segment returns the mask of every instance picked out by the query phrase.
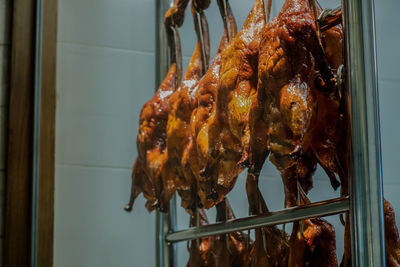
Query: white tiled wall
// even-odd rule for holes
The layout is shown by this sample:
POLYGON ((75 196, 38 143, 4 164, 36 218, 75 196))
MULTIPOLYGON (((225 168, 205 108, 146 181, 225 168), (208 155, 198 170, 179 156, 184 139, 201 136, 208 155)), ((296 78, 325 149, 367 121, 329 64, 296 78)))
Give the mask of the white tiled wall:
MULTIPOLYGON (((55 267, 84 266, 154 266, 154 214, 149 214, 145 211, 143 198, 139 198, 131 214, 125 213, 122 208, 128 199, 130 187, 130 168, 136 153, 135 143, 140 109, 144 102, 152 97, 154 89, 154 1, 142 0, 59 0, 58 91, 56 141, 55 260, 55 267)), ((377 20, 380 77, 384 170, 386 185, 385 189, 387 198, 392 201, 400 215, 400 198, 395 197, 400 185, 396 182, 398 159, 395 151, 400 148, 400 127, 396 116, 397 100, 400 96, 397 86, 400 82, 399 67, 400 58, 396 48, 400 46, 400 37, 396 27, 396 11, 400 9, 400 3, 396 0, 379 1, 375 11, 377 20)), ((268 162, 262 173, 261 188, 271 210, 281 209, 283 205, 282 184, 276 169, 268 162)), ((180 30, 185 66, 196 43, 191 14, 187 12, 185 23, 180 30)), ((211 30, 211 47, 214 55, 222 32, 222 24, 216 4, 214 0, 206 12, 211 30)), ((244 188, 246 180, 241 175, 230 199, 237 216, 247 216, 247 202, 244 188)), ((330 187, 328 179, 319 170, 314 180, 315 188, 310 194, 313 201, 339 196, 330 187)), ((242 24, 252 4, 252 0, 230 0, 238 25, 242 24)), ((343 228, 336 217, 328 219, 335 225, 338 242, 338 256, 342 255, 343 228)), ((185 266, 187 258, 185 244, 180 244, 178 254, 179 266, 185 266)), ((179 209, 178 224, 180 228, 187 227, 189 218, 179 209)), ((334 7, 338 4, 337 0, 320 1, 324 7, 334 7)), ((275 0, 272 12, 277 14, 282 4, 282 0, 275 0)))
POLYGON ((7 126, 6 119, 8 116, 8 100, 9 73, 10 41, 10 24, 11 2, 10 0, 0 0, 0 267, 2 264, 2 254, 4 234, 4 210, 5 188, 5 168, 6 163, 5 158, 7 146, 6 145, 6 134, 7 126))

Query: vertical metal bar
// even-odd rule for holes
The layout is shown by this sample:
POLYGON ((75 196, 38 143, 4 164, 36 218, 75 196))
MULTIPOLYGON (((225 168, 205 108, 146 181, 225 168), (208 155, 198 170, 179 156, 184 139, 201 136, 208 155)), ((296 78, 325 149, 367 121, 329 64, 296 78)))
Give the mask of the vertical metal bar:
POLYGON ((37 0, 36 7, 36 29, 35 68, 34 100, 34 119, 33 126, 34 130, 33 135, 33 159, 32 166, 33 164, 32 187, 32 212, 31 219, 32 217, 31 240, 31 267, 37 267, 38 228, 39 185, 40 170, 39 166, 40 154, 40 118, 41 86, 42 60, 42 39, 43 5, 42 0, 37 0))
MULTIPOLYGON (((176 230, 176 199, 174 195, 170 205, 170 210, 168 214, 164 214, 157 211, 156 214, 156 267, 172 267, 176 266, 176 244, 169 244, 165 241, 165 237, 168 232, 176 230)), ((167 73, 169 64, 168 61, 168 43, 166 37, 164 26, 164 15, 172 3, 172 0, 155 0, 155 38, 156 42, 155 51, 155 81, 156 91, 167 73)))
POLYGON ((353 266, 385 266, 384 230, 383 221, 383 198, 381 160, 381 152, 378 93, 374 16, 374 0, 346 0, 344 5, 346 36, 348 84, 350 89, 352 121, 353 147, 353 178, 351 184, 351 217, 353 266))

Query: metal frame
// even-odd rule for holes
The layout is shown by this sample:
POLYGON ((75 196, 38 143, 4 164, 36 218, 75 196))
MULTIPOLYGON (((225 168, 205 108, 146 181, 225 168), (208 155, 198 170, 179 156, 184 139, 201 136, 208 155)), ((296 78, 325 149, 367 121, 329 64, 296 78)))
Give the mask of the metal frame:
MULTIPOLYGON (((156 214, 156 267, 169 267, 176 266, 176 250, 173 244, 182 241, 196 239, 201 237, 222 234, 265 226, 275 225, 313 217, 321 217, 350 211, 352 239, 352 256, 353 266, 385 266, 382 175, 381 166, 381 152, 376 56, 374 14, 374 0, 343 0, 343 8, 346 31, 346 52, 347 79, 351 97, 351 111, 353 142, 353 171, 350 183, 351 191, 350 198, 335 199, 303 206, 272 212, 266 215, 254 216, 182 230, 176 232, 176 200, 172 200, 170 214, 156 214)), ((166 74, 168 63, 167 48, 162 21, 163 16, 172 0, 156 0, 156 86, 166 74)))

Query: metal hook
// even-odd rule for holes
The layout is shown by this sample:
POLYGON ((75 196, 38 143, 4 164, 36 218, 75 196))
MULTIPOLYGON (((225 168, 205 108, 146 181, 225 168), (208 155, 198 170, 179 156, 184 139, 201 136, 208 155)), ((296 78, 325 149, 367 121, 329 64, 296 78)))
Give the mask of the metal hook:
POLYGON ((218 2, 217 0, 220 11, 220 12, 222 16, 225 29, 226 33, 227 31, 228 42, 230 41, 232 36, 231 35, 228 25, 229 24, 228 19, 227 0, 219 0, 218 2))
MULTIPOLYGON (((282 225, 282 239, 286 240, 286 233, 285 229, 286 225, 284 222, 282 225)), ((284 209, 285 209, 287 208, 286 199, 284 196, 284 209)))
POLYGON ((198 11, 197 8, 195 8, 196 18, 197 21, 198 35, 201 48, 202 66, 202 71, 204 75, 208 68, 208 63, 206 58, 206 54, 204 40, 203 32, 202 21, 203 11, 198 11))
POLYGON ((249 229, 248 228, 247 233, 248 237, 247 235, 246 246, 246 250, 249 251, 250 249, 250 238, 251 230, 249 229))
POLYGON ((229 234, 225 234, 225 237, 226 247, 230 255, 231 254, 232 256, 232 250, 231 252, 229 240, 230 239, 229 234))
POLYGON ((320 26, 320 31, 325 31, 341 23, 342 21, 341 10, 341 6, 338 7, 334 9, 324 9, 318 17, 318 21, 320 26))
POLYGON ((343 95, 342 93, 343 87, 342 89, 342 84, 343 80, 342 75, 344 67, 344 65, 342 64, 338 67, 337 72, 337 76, 338 92, 339 100, 341 100, 343 95))
POLYGON ((266 3, 264 2, 267 0, 263 0, 264 15, 265 19, 265 23, 267 24, 269 22, 270 18, 270 12, 268 12, 266 3))
MULTIPOLYGON (((268 252, 267 245, 267 240, 265 230, 264 228, 261 228, 262 239, 263 243, 264 252, 265 252, 268 258, 270 258, 270 256, 268 252)), ((258 192, 259 198, 258 196, 259 204, 259 214, 261 214, 263 213, 262 209, 261 196, 260 197, 261 192, 259 190, 258 192)))
MULTIPOLYGON (((229 244, 230 237, 228 233, 226 234, 225 235, 225 240, 227 249, 230 255, 231 254, 232 256, 232 252, 230 248, 230 242, 229 244)), ((224 199, 225 205, 225 222, 226 222, 228 218, 227 219, 228 209, 227 200, 226 198, 224 199)))
POLYGON ((176 66, 177 80, 176 87, 179 87, 181 82, 182 74, 182 56, 180 46, 180 38, 179 34, 178 27, 177 25, 171 25, 170 27, 173 33, 173 37, 175 53, 176 66))
MULTIPOLYGON (((196 205, 196 210, 195 214, 196 218, 195 217, 196 221, 196 227, 197 229, 200 225, 199 210, 197 206, 196 205)), ((196 245, 199 250, 200 248, 200 239, 196 239, 196 245)))
MULTIPOLYGON (((343 216, 343 213, 341 213, 340 215, 339 213, 339 218, 342 225, 345 226, 346 224, 345 220, 343 216)), ((341 187, 340 195, 342 198, 344 194, 343 193, 343 188, 341 187)))
POLYGON ((311 0, 311 3, 313 11, 315 24, 316 26, 317 36, 320 42, 321 42, 321 37, 320 24, 318 20, 318 14, 316 0, 311 0))
MULTIPOLYGON (((300 185, 298 181, 297 184, 297 206, 300 206, 301 204, 301 200, 300 197, 301 199, 300 185)), ((300 229, 300 233, 303 238, 304 239, 305 239, 304 232, 303 221, 301 220, 299 221, 300 229)))

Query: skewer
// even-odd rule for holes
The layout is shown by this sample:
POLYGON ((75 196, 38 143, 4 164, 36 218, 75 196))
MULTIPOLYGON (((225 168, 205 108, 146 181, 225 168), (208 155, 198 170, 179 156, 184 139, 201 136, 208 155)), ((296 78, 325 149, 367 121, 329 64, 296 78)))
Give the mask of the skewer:
MULTIPOLYGON (((197 206, 196 204, 196 209, 195 213, 196 219, 195 217, 196 221, 196 227, 198 228, 200 225, 199 211, 197 206)), ((200 249, 200 239, 196 239, 196 243, 197 249, 200 249)))
POLYGON ((222 15, 225 31, 227 32, 228 42, 230 41, 232 36, 231 35, 228 25, 229 24, 228 19, 227 2, 227 0, 219 0, 217 1, 220 11, 221 15, 222 15))
MULTIPOLYGON (((282 225, 282 239, 285 240, 286 240, 286 230, 285 232, 286 225, 284 222, 282 225)), ((284 196, 284 209, 288 208, 287 207, 286 200, 284 196)))
POLYGON ((343 91, 342 84, 343 80, 342 75, 344 69, 344 65, 343 64, 339 66, 337 70, 337 76, 338 92, 339 100, 343 99, 342 98, 342 89, 343 91))
MULTIPOLYGON (((297 183, 297 206, 300 206, 301 205, 301 201, 300 188, 299 190, 300 185, 301 184, 297 183)), ((303 220, 299 221, 300 229, 300 233, 303 239, 305 239, 304 232, 303 221, 301 221, 303 220)))
POLYGON ((270 6, 272 2, 269 0, 268 0, 269 8, 267 5, 265 2, 267 0, 263 0, 264 15, 265 19, 265 23, 267 24, 269 22, 270 18, 270 6), (268 10, 269 9, 269 12, 268 10))
POLYGON ((179 87, 181 82, 182 76, 182 56, 180 44, 180 38, 179 34, 178 27, 177 25, 173 25, 170 27, 173 33, 174 50, 175 48, 174 54, 176 62, 176 64, 177 82, 176 87, 179 87))
POLYGON ((318 17, 317 21, 319 22, 321 32, 325 31, 342 23, 342 11, 341 6, 336 7, 338 8, 332 9, 324 9, 318 17))
MULTIPOLYGON (((231 254, 232 256, 232 252, 230 248, 229 240, 230 238, 228 233, 226 233, 225 236, 225 240, 227 249, 230 255, 231 254)), ((228 208, 226 204, 226 199, 224 199, 225 205, 225 221, 227 220, 228 208)))
POLYGON ((202 72, 203 74, 207 71, 208 67, 208 63, 206 59, 206 55, 205 48, 203 32, 202 20, 202 16, 204 15, 202 10, 198 11, 197 7, 195 7, 196 18, 197 22, 196 26, 201 47, 202 66, 202 72))
POLYGON ((318 13, 316 0, 311 0, 311 4, 313 11, 315 24, 316 26, 317 35, 320 42, 321 40, 321 35, 320 24, 318 20, 318 13))
MULTIPOLYGON (((269 259, 270 257, 270 256, 268 252, 267 245, 267 240, 265 230, 262 226, 261 231, 263 243, 263 247, 264 251, 266 254, 269 259)), ((263 212, 262 207, 261 198, 260 194, 261 194, 259 190, 258 192, 259 198, 258 196, 259 202, 259 214, 261 214, 263 212)))

